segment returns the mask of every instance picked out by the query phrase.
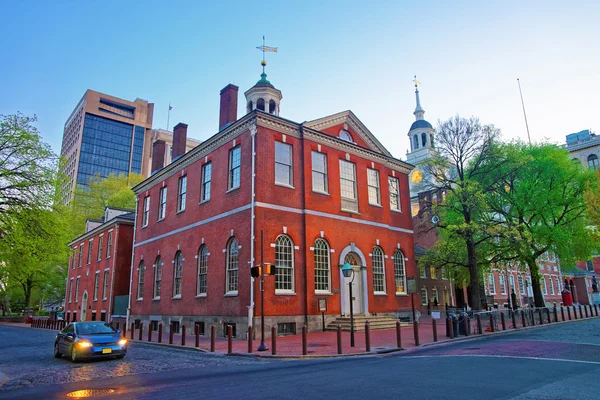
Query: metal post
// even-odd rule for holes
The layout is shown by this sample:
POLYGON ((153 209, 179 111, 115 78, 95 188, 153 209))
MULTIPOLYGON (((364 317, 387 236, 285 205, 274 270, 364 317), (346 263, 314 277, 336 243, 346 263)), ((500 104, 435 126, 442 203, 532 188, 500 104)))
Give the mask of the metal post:
POLYGON ((305 324, 302 328, 302 353, 303 355, 307 355, 307 327, 305 324))
POLYGON ((571 309, 568 305, 567 307, 568 320, 570 321, 572 319, 571 316, 571 309))
POLYGON ((200 326, 197 324, 195 324, 195 347, 197 348, 199 347, 200 331, 200 326))
POLYGON ((483 334, 482 326, 481 315, 479 314, 478 313, 476 317, 477 319, 478 334, 483 334))
POLYGON ((557 323, 558 321, 558 312, 556 304, 555 303, 553 310, 554 318, 554 322, 557 323))
POLYGON ((564 323, 565 320, 564 306, 563 308, 563 306, 560 307, 561 315, 561 319, 564 323))
POLYGON ((525 309, 521 310, 522 322, 522 327, 526 327, 526 321, 525 310, 523 310, 525 309))
POLYGON ((540 320, 540 325, 543 325, 544 323, 543 318, 543 314, 542 309, 538 309, 538 312, 540 320))
POLYGON ((186 326, 184 325, 182 325, 181 330, 181 345, 184 346, 185 346, 186 342, 186 326))
POLYGON ((228 325, 227 328, 228 349, 228 354, 232 354, 232 325, 228 325))
POLYGON ((365 337, 366 351, 369 352, 371 351, 370 334, 370 325, 368 321, 366 321, 365 324, 365 337))
POLYGON ((505 316, 503 312, 501 312, 500 317, 501 315, 501 320, 502 330, 506 330, 506 325, 505 316))
POLYGON ((216 331, 216 327, 213 325, 211 325, 210 342, 210 352, 215 352, 216 331))
POLYGON ((454 337, 453 321, 451 317, 449 315, 446 319, 446 326, 447 331, 446 333, 448 338, 453 339, 454 337))
POLYGON ((173 344, 174 331, 173 328, 173 324, 171 321, 170 325, 169 334, 169 344, 173 344))
POLYGON ((580 303, 579 308, 579 315, 580 319, 583 319, 583 316, 582 307, 580 303))
POLYGON ((337 350, 338 354, 342 354, 342 334, 341 325, 337 325, 337 350))
POLYGON ((127 326, 125 322, 123 325, 122 337, 125 338, 127 337, 127 326))
POLYGON ((594 304, 594 309, 596 317, 598 317, 598 309, 597 304, 594 304))
POLYGON ((252 347, 253 347, 252 343, 253 329, 251 325, 249 326, 248 327, 248 353, 252 353, 252 347))
POLYGON ((432 325, 433 337, 433 341, 436 342, 438 341, 437 328, 437 326, 436 319, 432 319, 432 325))
POLYGON ((142 321, 141 323, 140 321, 139 328, 139 336, 138 340, 141 341, 142 341, 143 325, 142 321))
POLYGON ((401 349, 402 348, 401 343, 401 325, 400 321, 396 321, 396 332, 397 344, 397 348, 401 349))
POLYGON ((264 231, 265 230, 261 229, 261 244, 260 253, 261 251, 260 259, 261 257, 260 264, 260 272, 261 274, 259 284, 260 282, 261 304, 261 342, 257 350, 260 351, 264 351, 269 350, 264 340, 265 335, 264 308, 264 274, 262 270, 264 266, 264 231))
POLYGON ((163 329, 163 324, 161 323, 159 323, 158 330, 158 343, 162 343, 163 329))
POLYGON ((148 342, 152 342, 152 326, 150 323, 148 333, 148 342))
POLYGON ((493 311, 490 315, 490 328, 491 332, 495 332, 494 316, 493 311))
POLYGON ((551 323, 552 323, 551 315, 550 310, 549 308, 546 308, 546 312, 549 325, 551 323))
POLYGON ((350 306, 350 323, 351 327, 350 338, 350 343, 351 347, 355 347, 354 326, 353 305, 352 282, 353 284, 354 276, 354 271, 352 271, 352 279, 350 283, 349 284, 350 306))
POLYGON ((420 345, 419 338, 419 323, 418 321, 414 321, 413 324, 414 338, 415 342, 415 346, 419 346, 420 345))
POLYGON ((515 311, 513 311, 511 317, 512 321, 513 329, 516 329, 517 328, 516 319, 516 315, 515 311))
POLYGON ((589 318, 588 311, 588 307, 586 306, 583 307, 585 312, 585 317, 588 318, 589 318))
POLYGON ((272 351, 272 355, 276 355, 276 343, 277 333, 277 329, 276 325, 271 327, 271 339, 272 351))

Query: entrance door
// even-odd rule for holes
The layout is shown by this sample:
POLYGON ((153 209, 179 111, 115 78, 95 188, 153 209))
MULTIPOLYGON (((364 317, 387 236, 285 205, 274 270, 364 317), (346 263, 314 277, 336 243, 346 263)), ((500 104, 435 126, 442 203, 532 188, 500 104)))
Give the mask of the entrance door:
POLYGON ((86 321, 87 311, 87 307, 88 295, 87 291, 85 291, 82 297, 81 310, 81 320, 82 322, 86 321))
POLYGON ((364 305, 363 296, 363 274, 359 262, 360 258, 354 253, 349 253, 345 258, 344 262, 350 264, 353 268, 353 277, 345 278, 343 279, 345 296, 344 309, 345 315, 350 316, 350 304, 349 285, 352 281, 352 294, 353 314, 364 314, 363 303, 364 305))

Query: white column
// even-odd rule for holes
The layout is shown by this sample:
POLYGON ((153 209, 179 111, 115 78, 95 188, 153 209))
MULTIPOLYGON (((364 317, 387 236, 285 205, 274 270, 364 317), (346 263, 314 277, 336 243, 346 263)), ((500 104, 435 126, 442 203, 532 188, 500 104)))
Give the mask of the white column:
POLYGON ((360 269, 362 269, 362 278, 363 302, 364 316, 369 316, 370 315, 368 305, 368 290, 367 279, 367 275, 366 266, 360 269))

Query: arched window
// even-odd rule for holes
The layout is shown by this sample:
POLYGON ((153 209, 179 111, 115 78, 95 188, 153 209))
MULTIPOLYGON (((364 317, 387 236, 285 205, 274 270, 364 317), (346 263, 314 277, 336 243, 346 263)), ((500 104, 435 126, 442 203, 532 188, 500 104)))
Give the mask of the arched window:
POLYGON ((197 293, 198 296, 202 296, 207 294, 207 283, 208 261, 208 251, 206 245, 202 245, 199 249, 197 257, 198 266, 197 293))
POLYGON ((374 247, 372 253, 373 279, 373 285, 375 293, 385 293, 385 280, 384 257, 383 250, 379 247, 374 247))
POLYGON ((229 239, 226 251, 227 251, 226 264, 226 288, 227 293, 237 294, 238 288, 238 275, 239 253, 239 248, 237 239, 233 237, 229 239))
POLYGON ((427 135, 424 131, 421 135, 422 142, 422 146, 425 147, 427 143, 427 135))
POLYGON ((162 271, 163 264, 162 260, 160 256, 158 256, 155 262, 154 281, 154 298, 160 298, 161 293, 162 271))
POLYGON ((275 114, 276 112, 276 104, 274 100, 270 100, 269 103, 269 113, 271 114, 275 114))
POLYGON ((254 109, 252 108, 253 104, 252 101, 249 101, 247 105, 247 113, 249 113, 254 109))
POLYGON ((348 130, 342 129, 339 134, 339 138, 346 141, 350 142, 354 142, 353 141, 351 134, 347 131, 348 130))
MULTIPOLYGON (((143 261, 141 261, 139 265, 138 272, 138 283, 137 298, 139 299, 143 299, 143 291, 144 283, 145 267, 143 261)), ((99 273, 96 276, 96 281, 95 292, 93 293, 97 293, 97 286, 99 273)), ((97 298, 97 296, 94 297, 97 298)))
POLYGON ((401 250, 396 250, 394 254, 394 271, 396 290, 396 294, 406 294, 406 281, 405 264, 404 255, 401 250))
POLYGON ((174 263, 174 278, 173 283, 174 281, 173 292, 173 297, 181 297, 181 285, 182 277, 183 257, 181 251, 178 251, 175 256, 174 263))
POLYGON ((276 274, 275 285, 276 291, 285 292, 294 292, 294 267, 293 250, 294 248, 293 243, 290 237, 286 235, 281 235, 276 239, 275 248, 275 254, 276 274))
POLYGON ((432 134, 430 134, 430 147, 433 148, 434 148, 434 135, 432 134))
POLYGON ((591 156, 588 156, 588 164, 589 168, 595 170, 600 166, 600 162, 597 155, 593 154, 589 155, 591 156))
POLYGON ((418 149, 419 147, 419 140, 418 135, 415 134, 413 138, 414 144, 414 150, 418 149))
POLYGON ((256 108, 260 110, 265 111, 265 100, 261 98, 257 99, 256 108))
POLYGON ((586 263, 586 269, 591 272, 594 272, 594 265, 592 260, 587 260, 586 263))
POLYGON ((315 241, 314 248, 315 281, 315 292, 325 292, 329 293, 331 291, 330 286, 330 251, 329 246, 326 240, 320 238, 315 241))

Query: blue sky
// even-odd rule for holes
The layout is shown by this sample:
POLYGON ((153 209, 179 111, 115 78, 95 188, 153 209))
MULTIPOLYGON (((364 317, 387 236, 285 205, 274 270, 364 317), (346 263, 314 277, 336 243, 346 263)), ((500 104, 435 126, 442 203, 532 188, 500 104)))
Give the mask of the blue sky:
POLYGON ((268 79, 283 92, 280 116, 300 122, 351 109, 396 157, 404 159, 409 144, 406 133, 414 118, 413 74, 418 76, 425 116, 433 125, 456 114, 477 117, 502 129, 504 138, 527 138, 516 78, 521 81, 532 139, 563 143, 566 134, 590 128, 600 134, 600 50, 600 3, 535 1, 520 2, 442 1, 413 2, 397 1, 232 1, 212 2, 190 1, 43 1, 4 2, 0 38, 0 115, 18 112, 38 115, 38 128, 57 153, 60 149, 64 123, 87 88, 130 100, 140 97, 155 103, 154 127, 165 128, 169 101, 172 105, 171 126, 181 121, 189 124, 189 135, 202 140, 217 132, 220 89, 232 82, 240 87, 240 117, 244 112, 243 93, 259 79, 261 54, 256 48, 266 34, 268 45, 280 47, 279 54, 268 54, 268 79))

